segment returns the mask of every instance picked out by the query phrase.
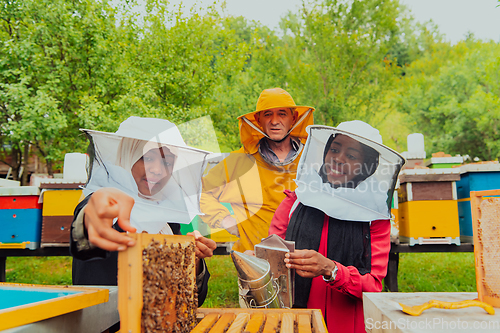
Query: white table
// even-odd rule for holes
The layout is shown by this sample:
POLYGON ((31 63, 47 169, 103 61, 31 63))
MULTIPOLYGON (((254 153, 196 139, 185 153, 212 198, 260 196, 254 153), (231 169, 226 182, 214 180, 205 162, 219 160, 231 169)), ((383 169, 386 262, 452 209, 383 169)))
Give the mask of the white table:
POLYGON ((477 307, 470 307, 462 309, 449 310, 443 309, 433 308, 425 310, 420 316, 412 316, 404 313, 396 307, 396 303, 402 303, 409 306, 420 305, 431 300, 437 300, 451 302, 477 299, 478 293, 455 293, 439 292, 433 293, 429 292, 415 293, 398 293, 384 292, 380 293, 363 293, 363 300, 366 332, 385 332, 452 332, 456 333, 469 332, 500 332, 500 308, 496 308, 495 315, 488 314, 483 308, 477 307))

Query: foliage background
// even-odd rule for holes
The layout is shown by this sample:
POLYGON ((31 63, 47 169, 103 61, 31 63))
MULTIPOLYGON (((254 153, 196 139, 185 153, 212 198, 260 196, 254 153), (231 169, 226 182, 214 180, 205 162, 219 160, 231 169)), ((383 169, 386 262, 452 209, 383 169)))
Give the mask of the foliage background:
POLYGON ((212 118, 221 151, 227 152, 240 146, 236 117, 253 109, 262 89, 279 86, 290 92, 298 104, 316 107, 315 123, 335 126, 342 121, 356 119, 364 120, 380 130, 387 145, 401 152, 406 150, 406 136, 414 131, 425 134, 427 154, 438 151, 466 155, 484 160, 498 159, 500 152, 499 128, 500 108, 500 50, 497 42, 477 40, 471 33, 454 46, 444 41, 433 23, 417 24, 407 9, 396 0, 309 0, 299 9, 284 16, 277 31, 255 22, 221 13, 222 3, 216 1, 212 7, 185 10, 169 5, 168 0, 0 0, 0 160, 12 167, 15 175, 33 153, 45 162, 50 173, 59 171, 66 152, 84 152, 88 143, 79 128, 115 131, 120 123, 130 115, 165 118, 180 124, 206 115, 212 118))

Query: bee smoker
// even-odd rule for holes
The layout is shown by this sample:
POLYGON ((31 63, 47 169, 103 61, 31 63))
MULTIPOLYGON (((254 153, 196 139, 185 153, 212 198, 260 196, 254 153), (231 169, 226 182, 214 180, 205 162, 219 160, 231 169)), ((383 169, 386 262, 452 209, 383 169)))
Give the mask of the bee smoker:
POLYGON ((271 269, 271 273, 279 288, 278 293, 282 308, 291 308, 293 304, 294 288, 294 271, 286 267, 284 261, 286 253, 294 252, 295 248, 295 242, 291 241, 285 241, 274 233, 261 241, 262 242, 254 246, 256 257, 264 259, 269 262, 271 269))
POLYGON ((240 286, 240 296, 245 302, 248 307, 253 308, 281 308, 281 303, 278 297, 278 288, 276 281, 272 278, 270 265, 268 261, 249 255, 235 251, 232 251, 231 256, 239 277, 238 282, 240 286))
POLYGON ((271 235, 255 246, 255 256, 233 251, 231 255, 239 277, 238 281, 240 286, 240 297, 244 300, 248 307, 255 308, 291 308, 293 304, 294 286, 294 275, 292 271, 286 267, 284 261, 286 253, 294 251, 295 246, 294 242, 285 241, 276 235, 271 235))

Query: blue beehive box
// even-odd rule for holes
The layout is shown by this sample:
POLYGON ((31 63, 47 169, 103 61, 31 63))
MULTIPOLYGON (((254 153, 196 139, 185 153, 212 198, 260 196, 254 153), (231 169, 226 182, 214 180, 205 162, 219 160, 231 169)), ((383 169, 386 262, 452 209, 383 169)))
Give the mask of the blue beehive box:
POLYGON ((18 186, 20 187, 0 188, 0 248, 7 249, 15 248, 20 249, 28 248, 33 249, 40 248, 42 220, 42 206, 38 202, 39 188, 30 186, 18 186))
POLYGON ((4 210, 0 210, 0 247, 5 248, 26 248, 35 249, 39 247, 41 238, 42 212, 40 209, 8 209, 4 210))
POLYGON ((470 193, 472 191, 476 191, 500 189, 500 164, 496 163, 489 163, 487 164, 469 164, 461 166, 461 180, 456 182, 457 187, 458 209, 459 216, 460 238, 462 243, 473 243, 473 233, 471 212, 470 193))

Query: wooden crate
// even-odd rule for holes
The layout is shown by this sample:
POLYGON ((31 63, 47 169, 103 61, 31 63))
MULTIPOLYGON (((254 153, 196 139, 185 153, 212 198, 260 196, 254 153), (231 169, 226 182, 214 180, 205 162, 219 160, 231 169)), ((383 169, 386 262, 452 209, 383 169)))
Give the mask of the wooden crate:
POLYGON ((288 333, 324 333, 328 332, 322 315, 320 310, 316 309, 232 309, 228 308, 224 309, 199 308, 197 312, 197 316, 200 321, 190 333, 256 333, 260 332, 265 333, 273 333, 277 332, 288 333))
POLYGON ((428 182, 412 182, 402 183, 398 191, 398 195, 399 203, 410 201, 433 200, 457 200, 456 185, 454 181, 430 181, 428 182))
POLYGON ((147 331, 158 332, 171 332, 175 324, 182 327, 182 331, 189 331, 185 327, 193 327, 196 323, 196 314, 197 298, 195 294, 196 287, 195 264, 195 245, 193 236, 167 235, 143 234, 130 234, 138 243, 134 246, 118 254, 118 309, 121 321, 121 332, 134 333, 141 333, 142 326, 149 325, 157 327, 162 324, 163 329, 152 329, 147 331))
POLYGON ((459 170, 449 169, 415 169, 411 170, 404 170, 399 177, 400 185, 398 192, 399 241, 408 243, 412 246, 418 244, 453 244, 460 245, 460 238, 456 183, 460 178, 459 170))

